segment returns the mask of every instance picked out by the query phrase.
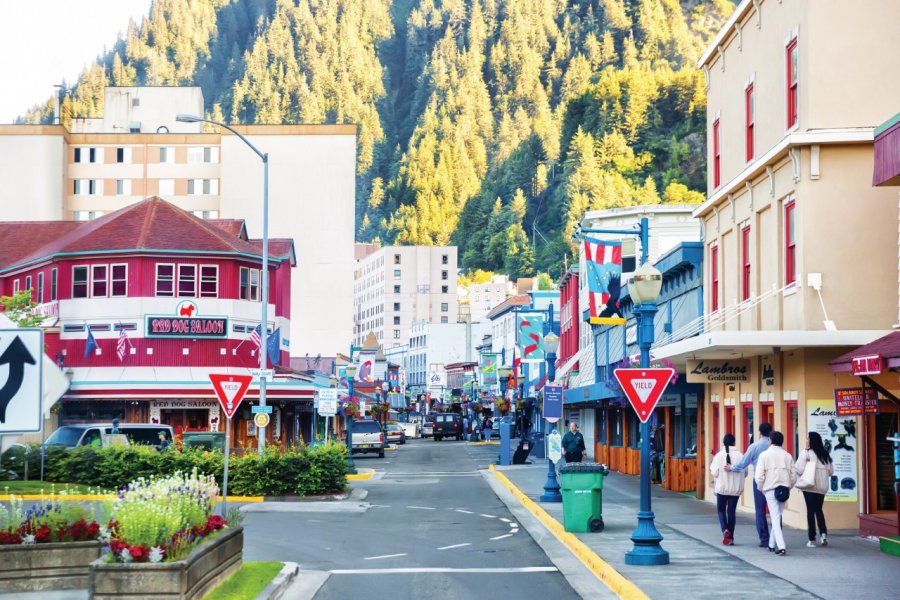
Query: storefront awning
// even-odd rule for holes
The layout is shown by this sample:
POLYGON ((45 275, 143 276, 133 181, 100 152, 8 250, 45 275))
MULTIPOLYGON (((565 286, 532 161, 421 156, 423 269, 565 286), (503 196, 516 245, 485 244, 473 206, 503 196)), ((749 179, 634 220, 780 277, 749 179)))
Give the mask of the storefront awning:
POLYGON ((713 331, 653 348, 652 355, 659 359, 666 358, 681 368, 687 359, 732 359, 736 357, 747 357, 770 354, 775 347, 785 351, 809 347, 847 347, 860 346, 869 343, 889 332, 883 330, 813 331, 789 330, 763 330, 759 331, 713 331))
POLYGON ((603 383, 596 383, 594 384, 571 388, 564 391, 564 405, 570 405, 596 402, 605 399, 616 397, 616 393, 603 383))
POLYGON ((900 185, 900 114, 899 113, 874 130, 874 153, 873 186, 893 186, 900 185))
POLYGON ((860 357, 879 356, 883 359, 883 369, 900 368, 900 331, 896 331, 845 354, 830 362, 829 367, 832 372, 851 372, 853 360, 860 357))

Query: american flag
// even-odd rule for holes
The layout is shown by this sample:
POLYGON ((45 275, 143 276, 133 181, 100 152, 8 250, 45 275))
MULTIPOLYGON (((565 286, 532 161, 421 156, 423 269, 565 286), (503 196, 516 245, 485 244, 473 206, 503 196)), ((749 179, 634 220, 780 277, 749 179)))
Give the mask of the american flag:
POLYGON ((124 361, 124 357, 126 352, 127 337, 124 328, 120 324, 120 333, 117 342, 116 351, 120 362, 124 361))
POLYGON ((261 325, 258 325, 251 333, 248 339, 253 343, 257 350, 259 350, 261 343, 261 325))

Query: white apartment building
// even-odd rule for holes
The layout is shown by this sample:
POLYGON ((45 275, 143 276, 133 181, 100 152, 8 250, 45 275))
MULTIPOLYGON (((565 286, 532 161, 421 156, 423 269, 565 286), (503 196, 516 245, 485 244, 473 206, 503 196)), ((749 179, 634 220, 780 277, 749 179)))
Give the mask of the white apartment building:
POLYGON ((406 377, 408 389, 414 393, 424 393, 428 391, 428 377, 431 372, 443 372, 446 381, 445 365, 460 362, 476 362, 479 355, 475 347, 481 344, 483 338, 490 330, 490 322, 484 321, 473 323, 431 323, 421 320, 413 323, 410 329, 410 338, 406 362, 408 369, 406 377))
MULTIPOLYGON (((245 218, 251 238, 262 236, 263 162, 240 139, 226 131, 206 132, 201 124, 176 122, 177 113, 203 116, 203 100, 200 88, 172 87, 108 87, 105 92, 105 115, 98 119, 76 119, 69 130, 61 125, 0 125, 0 219, 8 221, 59 220, 89 220, 154 195, 160 197, 202 218, 245 218)), ((356 125, 248 125, 235 128, 269 158, 269 237, 294 238, 298 265, 291 289, 290 355, 318 354, 331 355, 345 349, 352 332, 352 287, 355 197, 356 125)))
POLYGON ((493 275, 490 281, 482 283, 474 283, 467 287, 459 287, 457 293, 460 305, 466 304, 469 308, 469 315, 473 321, 479 320, 494 308, 508 298, 516 293, 515 284, 509 280, 508 275, 493 275))
POLYGON ((456 247, 402 246, 379 247, 357 244, 358 258, 354 275, 353 311, 355 344, 360 345, 370 331, 385 349, 410 343, 412 323, 419 321, 438 324, 457 323, 458 307, 456 292, 456 280, 458 272, 456 247))

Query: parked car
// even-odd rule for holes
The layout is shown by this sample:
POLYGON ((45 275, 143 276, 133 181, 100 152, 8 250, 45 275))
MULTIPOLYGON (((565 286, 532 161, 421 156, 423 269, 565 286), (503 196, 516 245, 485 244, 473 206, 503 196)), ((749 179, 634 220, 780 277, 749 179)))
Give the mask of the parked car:
POLYGON ((377 453, 379 458, 384 458, 385 452, 385 434, 378 422, 371 420, 359 420, 353 422, 352 443, 352 453, 377 453))
MULTIPOLYGON (((93 423, 89 424, 79 424, 62 426, 52 433, 45 443, 48 446, 62 446, 66 448, 73 448, 81 446, 101 446, 103 442, 103 435, 112 434, 113 428, 112 423, 93 423)), ((174 437, 173 428, 169 425, 122 423, 118 425, 119 433, 125 435, 131 444, 155 445, 159 443, 158 433, 164 431, 168 441, 172 443, 174 437)))
POLYGON ((385 435, 388 442, 395 442, 399 444, 405 444, 406 440, 406 435, 404 429, 398 424, 392 423, 385 426, 385 435))
POLYGON ((463 423, 461 415, 454 413, 443 413, 436 415, 434 425, 434 440, 439 441, 445 437, 454 437, 459 441, 463 439, 463 423))
POLYGON ((425 420, 422 426, 421 435, 423 438, 432 437, 434 430, 434 424, 435 414, 430 414, 425 416, 425 420))
POLYGON ((421 433, 421 428, 419 423, 415 422, 402 422, 398 424, 404 431, 406 439, 416 439, 420 437, 421 433))

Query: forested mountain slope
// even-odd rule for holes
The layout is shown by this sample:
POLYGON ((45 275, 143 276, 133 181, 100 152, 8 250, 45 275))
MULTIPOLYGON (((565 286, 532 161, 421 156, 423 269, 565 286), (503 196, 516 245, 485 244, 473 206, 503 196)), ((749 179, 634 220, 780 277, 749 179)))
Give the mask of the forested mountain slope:
MULTIPOLYGON (((699 202, 705 185, 705 97, 703 79, 695 64, 703 48, 734 8, 732 0, 156 0, 141 24, 129 23, 123 38, 82 73, 62 105, 63 119, 101 114, 105 85, 200 85, 211 118, 244 123, 359 123, 357 186, 358 240, 405 244, 458 244, 464 267, 508 272, 513 277, 549 270, 557 275, 564 256, 573 250, 568 236, 584 210, 663 202, 699 202)), ((50 121, 51 99, 24 115, 25 122, 50 121)))

